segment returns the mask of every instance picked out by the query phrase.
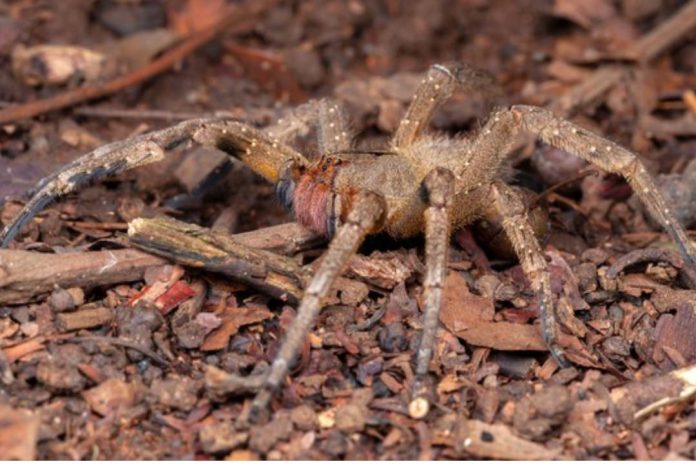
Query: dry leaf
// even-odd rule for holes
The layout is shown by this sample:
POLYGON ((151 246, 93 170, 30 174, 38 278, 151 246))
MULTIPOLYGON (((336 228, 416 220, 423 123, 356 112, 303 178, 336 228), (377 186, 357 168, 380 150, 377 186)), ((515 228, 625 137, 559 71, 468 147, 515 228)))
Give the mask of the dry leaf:
POLYGON ((40 422, 39 417, 23 409, 14 409, 6 405, 0 405, 0 460, 32 460, 36 459, 36 447, 40 422))
POLYGON ((499 460, 551 460, 560 456, 562 451, 547 448, 531 441, 516 436, 507 425, 493 425, 475 420, 464 420, 458 429, 454 439, 454 446, 464 453, 478 457, 499 460))
POLYGON ((108 416, 128 408, 134 404, 136 397, 133 385, 118 379, 113 378, 105 381, 93 388, 83 392, 82 395, 92 410, 103 416, 108 416))
POLYGON ((228 308, 221 314, 222 325, 208 336, 200 348, 203 351, 215 351, 223 349, 227 346, 230 337, 236 334, 242 326, 259 322, 271 318, 273 314, 268 309, 258 306, 249 306, 238 308, 228 308))
POLYGON ((31 86, 48 85, 62 85, 74 80, 94 81, 108 77, 114 74, 116 69, 115 61, 103 54, 83 47, 63 45, 41 45, 28 48, 18 44, 12 51, 12 69, 15 75, 26 84, 31 86))
POLYGON ((271 93, 277 98, 284 101, 296 102, 305 101, 307 97, 300 87, 295 76, 289 70, 282 56, 270 51, 241 46, 231 43, 226 43, 225 48, 241 65, 248 76, 267 92, 271 93))
POLYGON ((606 20, 615 15, 615 10, 612 4, 609 0, 555 0, 553 10, 554 15, 565 18, 587 29, 598 21, 606 20))
POLYGON ((182 10, 179 11, 169 10, 169 27, 178 35, 183 37, 202 30, 212 27, 224 14, 227 8, 225 4, 225 0, 187 0, 182 10))

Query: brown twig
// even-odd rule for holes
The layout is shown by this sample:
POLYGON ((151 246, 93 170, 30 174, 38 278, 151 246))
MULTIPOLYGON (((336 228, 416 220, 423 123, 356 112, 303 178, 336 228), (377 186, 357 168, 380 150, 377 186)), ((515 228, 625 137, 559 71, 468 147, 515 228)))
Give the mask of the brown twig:
POLYGON ((624 57, 630 59, 640 62, 649 62, 670 47, 687 34, 694 31, 696 27, 696 1, 693 0, 684 6, 674 15, 637 41, 625 51, 624 57))
POLYGON ((75 252, 59 254, 49 254, 36 252, 15 250, 0 250, 0 268, 5 271, 0 277, 0 304, 19 304, 32 301, 52 291, 57 287, 66 288, 75 286, 91 288, 97 286, 140 280, 148 267, 165 264, 166 260, 135 250, 112 250, 92 252, 75 252))
POLYGON ((598 171, 592 168, 583 170, 576 175, 568 178, 557 183, 551 186, 536 196, 531 203, 530 208, 534 208, 545 198, 549 195, 564 187, 577 181, 581 180, 586 177, 592 175, 596 176, 599 174, 598 171))
POLYGON ((139 352, 144 355, 149 357, 159 365, 162 367, 167 367, 171 365, 170 362, 149 348, 145 347, 133 342, 119 338, 108 336, 73 336, 69 337, 63 337, 57 338, 53 341, 64 342, 82 342, 107 343, 125 348, 131 349, 139 352))
POLYGON ((615 419, 624 424, 632 424, 665 406, 671 404, 690 401, 696 393, 696 366, 692 365, 681 369, 675 370, 665 375, 652 377, 638 381, 611 390, 611 399, 610 410, 615 419))
POLYGON ((57 325, 62 331, 67 332, 83 329, 91 328, 107 324, 113 319, 113 313, 109 308, 103 307, 87 308, 72 312, 58 314, 56 317, 57 325))
POLYGON ((210 111, 206 112, 185 112, 162 110, 134 109, 112 108, 97 106, 84 106, 73 109, 73 113, 77 115, 97 118, 120 119, 151 120, 172 121, 183 121, 191 119, 216 118, 222 118, 245 122, 251 124, 261 124, 266 123, 270 120, 277 119, 283 112, 272 108, 238 108, 227 111, 223 110, 210 111))
MULTIPOLYGON (((624 60, 628 59, 641 63, 646 63, 652 60, 673 45, 696 27, 696 0, 692 0, 670 18, 618 54, 617 57, 624 60)), ((586 79, 552 102, 548 107, 554 112, 565 117, 569 117, 584 106, 595 100, 612 88, 626 75, 627 69, 626 65, 613 64, 607 66, 603 66, 595 71, 586 79)))
POLYGON ((126 231, 128 226, 127 223, 117 222, 107 222, 101 223, 97 222, 75 221, 66 221, 65 224, 69 227, 78 229, 99 230, 121 230, 126 231))
POLYGON ((178 45, 146 65, 131 72, 100 85, 86 86, 47 98, 0 110, 0 124, 34 117, 38 115, 63 108, 82 102, 106 96, 147 80, 171 68, 191 53, 211 40, 222 31, 234 31, 266 9, 274 0, 252 0, 227 12, 217 24, 211 28, 193 34, 178 45))
POLYGON ((301 296, 306 277, 299 265, 291 259, 278 254, 250 247, 234 237, 220 232, 216 232, 169 218, 156 218, 150 219, 140 218, 129 222, 128 235, 131 243, 144 250, 190 267, 199 268, 218 273, 237 279, 280 299, 298 301, 301 296))

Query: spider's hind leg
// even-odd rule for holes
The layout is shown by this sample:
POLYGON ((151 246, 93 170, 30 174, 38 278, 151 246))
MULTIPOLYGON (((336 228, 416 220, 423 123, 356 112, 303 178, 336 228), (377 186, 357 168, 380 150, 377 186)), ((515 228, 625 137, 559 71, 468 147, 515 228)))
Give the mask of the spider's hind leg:
POLYGON ((669 234, 679 247, 681 254, 696 267, 696 248, 689 238, 685 230, 670 210, 665 200, 643 164, 636 155, 623 147, 554 115, 549 111, 538 107, 518 105, 511 108, 511 112, 519 117, 524 128, 535 134, 543 141, 582 158, 604 170, 624 176, 633 190, 645 205, 652 216, 669 234))
POLYGON ((538 298, 542 336, 555 360, 562 367, 567 366, 562 350, 557 344, 558 332, 558 326, 555 315, 550 276, 547 263, 529 220, 528 213, 520 196, 515 190, 503 183, 497 181, 492 187, 493 207, 502 217, 502 226, 512 245, 518 257, 522 268, 538 298))

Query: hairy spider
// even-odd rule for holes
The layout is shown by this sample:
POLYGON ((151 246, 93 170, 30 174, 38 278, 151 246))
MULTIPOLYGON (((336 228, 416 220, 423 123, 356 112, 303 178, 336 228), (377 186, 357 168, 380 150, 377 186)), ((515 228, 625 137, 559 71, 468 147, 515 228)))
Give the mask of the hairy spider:
POLYGON ((225 151, 274 184, 280 201, 294 212, 297 222, 333 238, 303 296, 295 318, 252 404, 251 411, 263 412, 283 380, 334 281, 367 235, 382 232, 399 239, 425 233, 424 326, 416 361, 416 375, 412 395, 421 399, 432 353, 443 292, 450 231, 482 217, 502 216, 502 225, 539 300, 542 335, 555 359, 563 365, 563 354, 556 342, 558 330, 554 315, 549 273, 542 249, 536 239, 518 190, 505 184, 499 172, 511 142, 519 131, 529 131, 545 142, 583 158, 605 170, 623 175, 654 217, 673 238, 688 261, 696 263, 696 249, 667 206, 642 163, 632 152, 538 107, 518 105, 494 111, 476 136, 467 138, 426 135, 425 130, 435 109, 459 87, 474 92, 487 83, 484 73, 459 64, 433 65, 420 85, 385 154, 351 154, 351 137, 341 107, 326 99, 299 107, 291 116, 262 132, 243 123, 216 119, 189 120, 172 127, 107 145, 90 152, 40 182, 35 193, 23 209, 2 231, 2 243, 5 247, 23 225, 52 200, 91 180, 162 159, 165 151, 189 140, 225 151), (313 119, 318 120, 320 160, 310 161, 287 144, 297 135, 306 132, 313 119))

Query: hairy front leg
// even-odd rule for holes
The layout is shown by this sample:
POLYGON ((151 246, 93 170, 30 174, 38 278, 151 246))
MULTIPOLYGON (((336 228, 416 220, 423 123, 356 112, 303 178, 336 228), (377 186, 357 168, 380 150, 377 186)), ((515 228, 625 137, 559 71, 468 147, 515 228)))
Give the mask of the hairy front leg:
POLYGON ((298 153, 287 145, 270 138, 260 130, 239 122, 216 119, 200 119, 183 122, 174 126, 103 146, 84 155, 39 182, 30 199, 18 215, 5 226, 0 235, 1 246, 5 248, 23 226, 51 202, 61 196, 74 191, 90 182, 160 160, 165 156, 165 152, 189 140, 193 140, 202 145, 219 149, 238 159, 271 182, 276 182, 283 165, 290 159, 302 164, 307 161, 298 153))
POLYGON ((438 168, 430 172, 424 180, 422 186, 422 191, 428 205, 424 213, 425 221, 425 258, 426 272, 423 284, 424 296, 424 319, 422 335, 417 355, 415 377, 412 393, 413 399, 409 407, 409 414, 415 418, 423 418, 429 409, 425 381, 433 354, 439 321, 439 313, 441 308, 443 291, 447 268, 447 253, 449 244, 451 221, 451 209, 454 190, 454 176, 449 170, 438 168))
POLYGON ((296 138, 305 136, 310 132, 311 128, 316 126, 318 130, 319 150, 320 154, 333 154, 347 151, 351 148, 352 136, 343 105, 333 99, 325 98, 318 100, 312 100, 291 110, 275 123, 266 128, 266 132, 269 138, 287 144, 293 142, 296 138))
POLYGON ((534 230, 530 223, 527 210, 520 196, 510 187, 500 182, 496 182, 491 189, 494 209, 502 216, 502 226, 519 258, 520 264, 531 285, 538 299, 542 335, 551 353, 558 364, 563 367, 567 365, 561 348, 557 346, 558 332, 558 325, 556 321, 548 266, 541 248, 535 236, 534 230))
POLYGON ((277 391, 282 383, 317 315, 323 305, 322 301, 328 294, 333 284, 350 259, 354 255, 366 236, 374 230, 382 219, 385 209, 384 199, 375 193, 361 192, 357 196, 345 223, 341 225, 323 257, 315 274, 306 289, 295 318, 292 322, 278 353, 273 361, 262 389, 253 400, 248 419, 257 419, 266 412, 273 393, 277 391))
POLYGON ((393 138, 393 145, 397 151, 410 146, 420 137, 429 124, 436 108, 449 98, 458 87, 466 91, 490 94, 495 87, 494 80, 491 75, 479 69, 464 64, 454 63, 432 65, 425 77, 421 82, 393 138))

